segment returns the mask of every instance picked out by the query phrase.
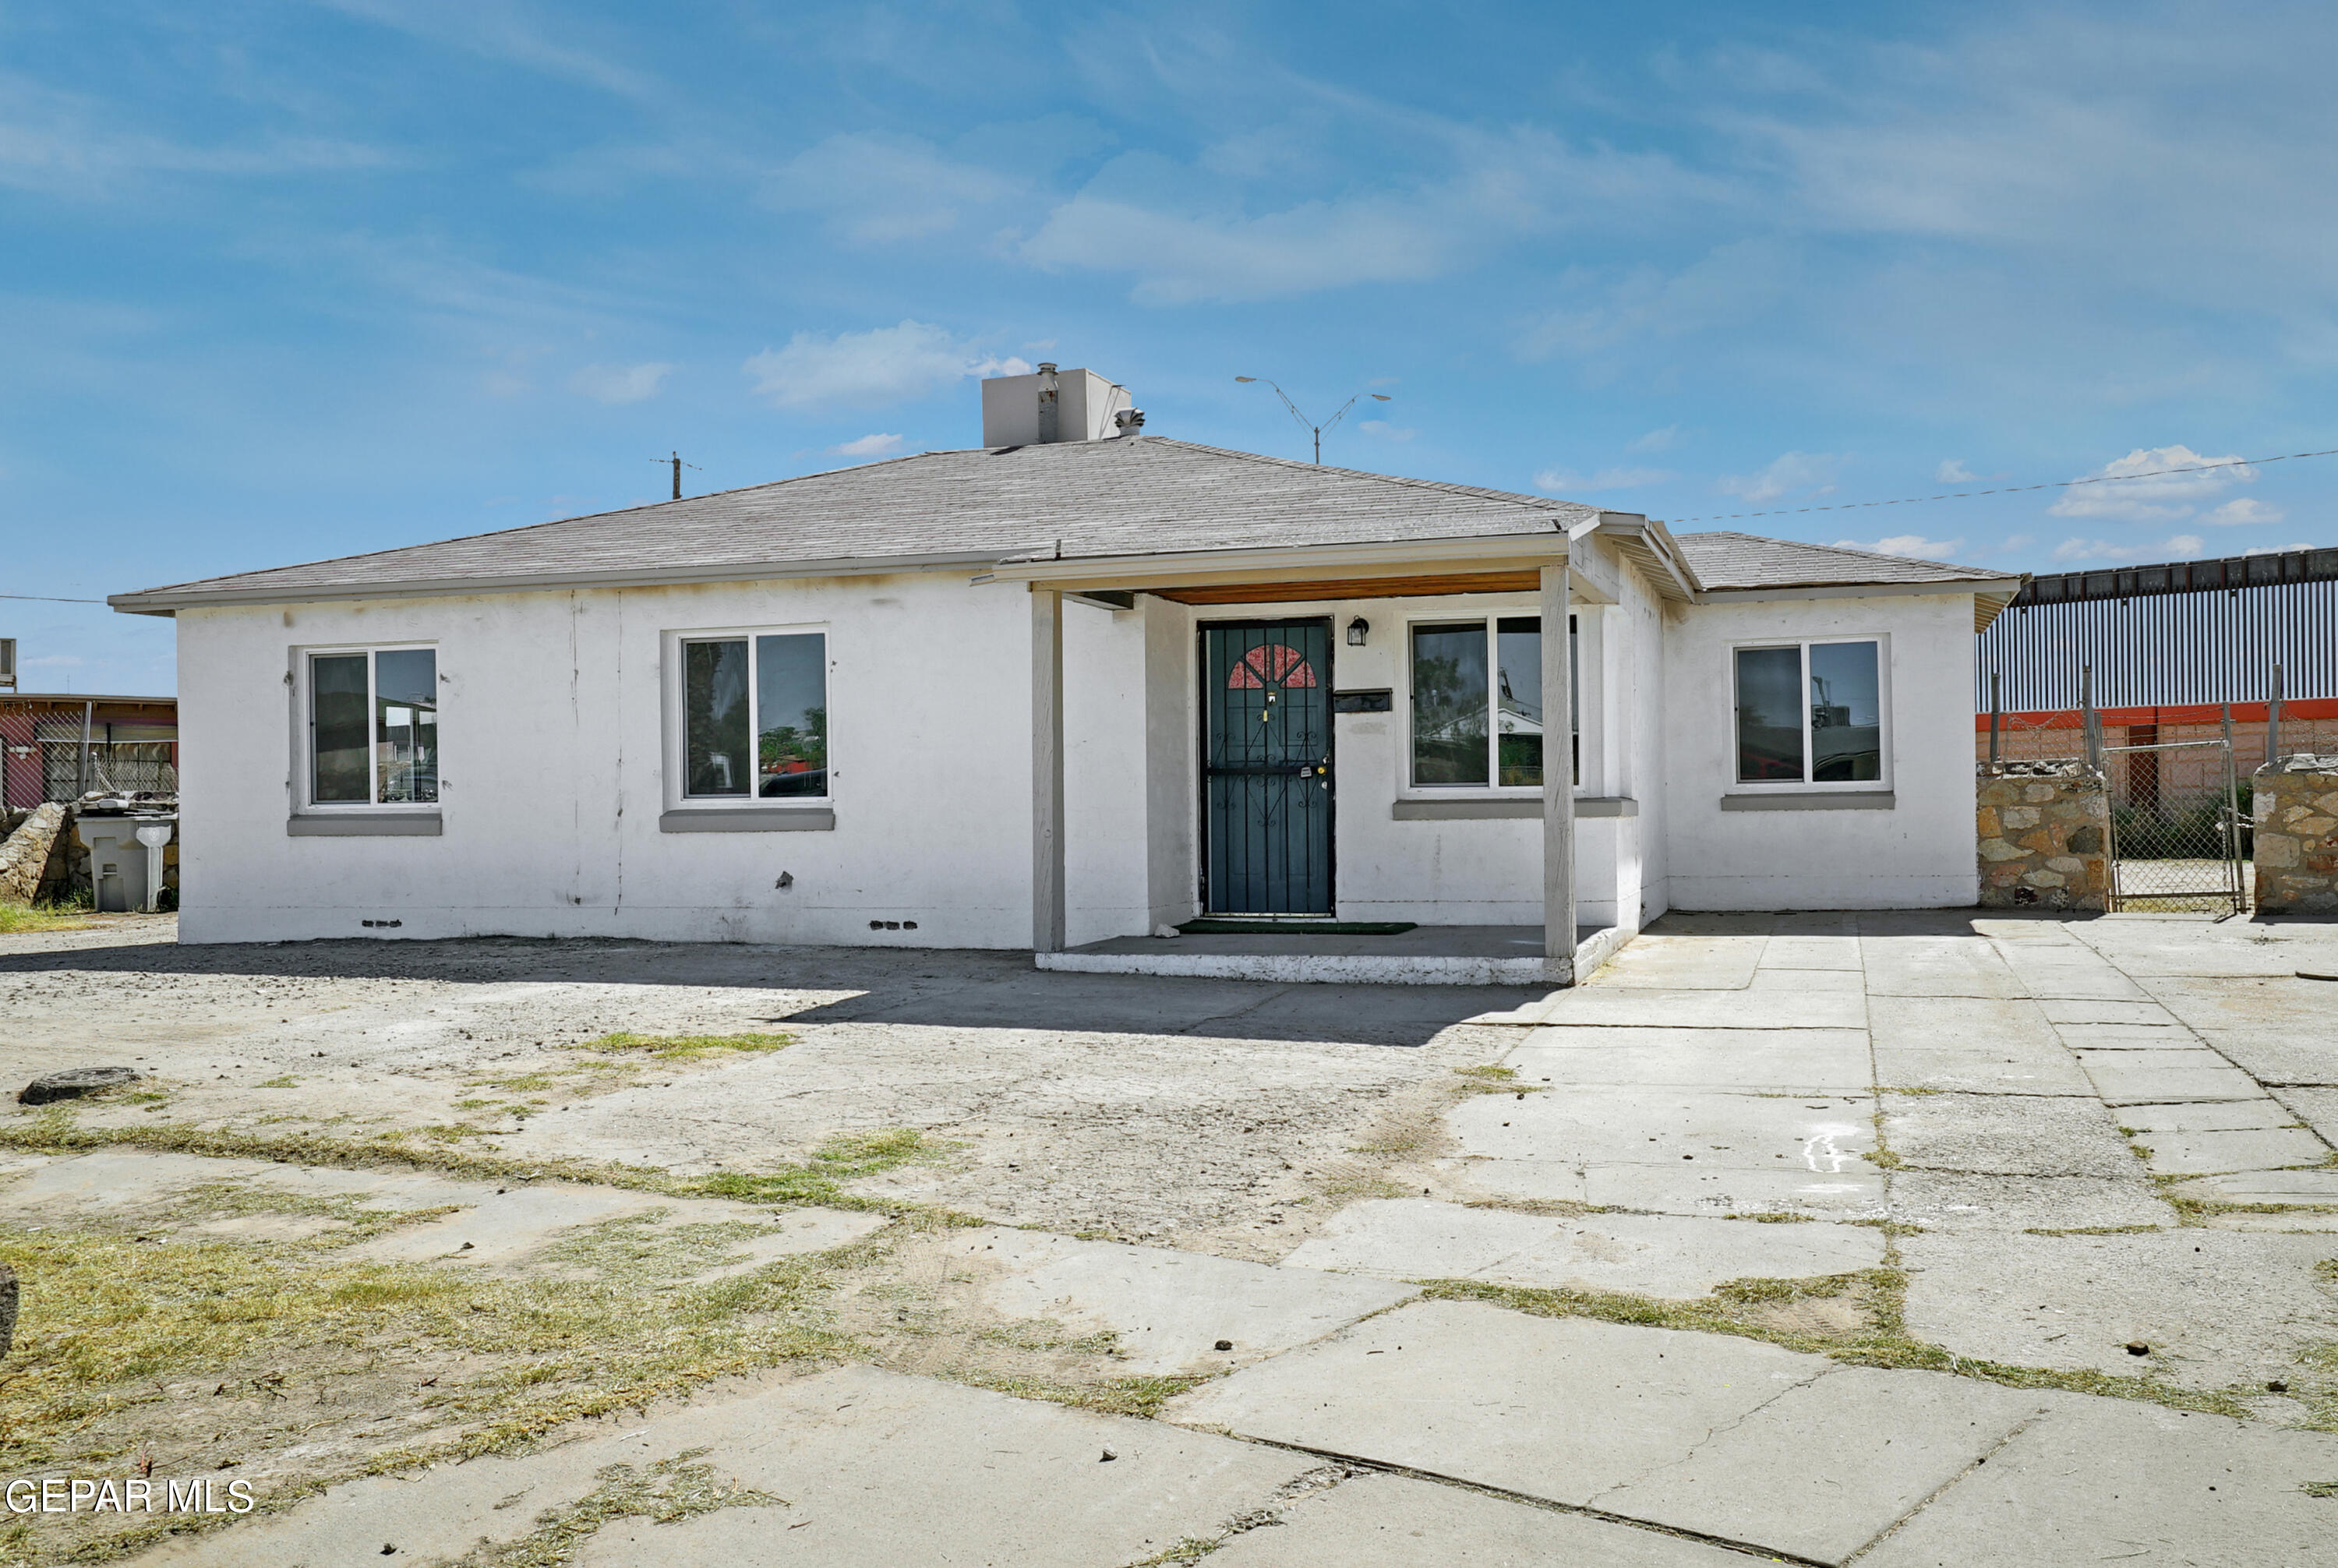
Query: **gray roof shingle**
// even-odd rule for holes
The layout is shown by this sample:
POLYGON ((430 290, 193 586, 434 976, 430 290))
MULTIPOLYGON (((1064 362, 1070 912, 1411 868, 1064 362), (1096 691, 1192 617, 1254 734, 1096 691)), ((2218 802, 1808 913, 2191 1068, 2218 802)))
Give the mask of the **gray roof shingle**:
MULTIPOLYGON (((924 454, 722 493, 322 562, 232 574, 113 597, 119 609, 164 609, 178 603, 583 583, 787 575, 791 566, 972 564, 1060 552, 1066 559, 1318 544, 1390 544, 1548 534, 1595 519, 1599 509, 1555 499, 1307 464, 1152 437, 924 454)), ((1971 571, 1861 552, 1717 534, 1681 537, 1683 552, 1706 587, 1970 580, 1971 571)))
POLYGON ((1717 590, 1963 582, 2010 574, 1841 546, 1819 545, 1725 531, 1678 535, 1675 541, 1704 589, 1717 590))

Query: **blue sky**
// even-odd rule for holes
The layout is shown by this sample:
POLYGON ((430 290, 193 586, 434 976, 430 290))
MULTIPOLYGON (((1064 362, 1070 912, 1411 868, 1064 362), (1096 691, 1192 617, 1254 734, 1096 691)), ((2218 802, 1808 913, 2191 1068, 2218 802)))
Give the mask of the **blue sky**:
MULTIPOLYGON (((2027 569, 2327 544, 2338 457, 2080 489, 1842 512, 1796 509, 2338 446, 2338 199, 2327 61, 2338 53, 2338 14, 2308 5, 563 5, 447 0, 25 6, 0 1, 0 593, 86 596, 604 510, 663 495, 662 455, 681 449, 693 490, 739 486, 882 455, 977 442, 977 375, 1047 358, 1128 384, 1155 434, 1302 457, 1307 438, 1254 376, 1274 378, 1319 419, 1357 390, 1383 391, 1326 441, 1328 462, 1579 498, 1667 519, 2027 569)), ((167 692, 175 684, 169 622, 0 598, 30 689, 167 692)))

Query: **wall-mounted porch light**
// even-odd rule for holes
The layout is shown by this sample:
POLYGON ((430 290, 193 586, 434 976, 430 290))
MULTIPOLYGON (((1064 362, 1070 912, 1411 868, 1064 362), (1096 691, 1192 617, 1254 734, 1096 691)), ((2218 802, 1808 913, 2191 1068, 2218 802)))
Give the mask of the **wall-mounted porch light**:
POLYGON ((1346 640, 1350 645, 1361 647, 1366 645, 1369 630, 1369 622, 1360 616, 1351 620, 1346 628, 1346 640))

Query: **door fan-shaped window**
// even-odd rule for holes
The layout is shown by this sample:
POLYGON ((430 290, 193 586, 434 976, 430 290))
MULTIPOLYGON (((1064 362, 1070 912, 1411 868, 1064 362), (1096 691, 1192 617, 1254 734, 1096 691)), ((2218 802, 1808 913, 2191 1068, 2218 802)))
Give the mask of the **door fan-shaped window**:
POLYGON ((1296 649, 1280 643, 1261 645, 1246 652, 1230 671, 1226 684, 1233 690, 1254 690, 1272 686, 1287 689, 1314 689, 1318 683, 1312 664, 1296 649))

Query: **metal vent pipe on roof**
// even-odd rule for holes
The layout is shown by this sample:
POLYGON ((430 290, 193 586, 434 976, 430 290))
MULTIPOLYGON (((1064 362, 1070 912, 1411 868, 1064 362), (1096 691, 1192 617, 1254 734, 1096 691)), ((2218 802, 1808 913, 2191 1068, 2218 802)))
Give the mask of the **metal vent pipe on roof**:
POLYGON ((1060 403, 1056 364, 1042 361, 1037 367, 1038 434, 1039 444, 1053 444, 1059 440, 1060 403))

